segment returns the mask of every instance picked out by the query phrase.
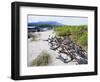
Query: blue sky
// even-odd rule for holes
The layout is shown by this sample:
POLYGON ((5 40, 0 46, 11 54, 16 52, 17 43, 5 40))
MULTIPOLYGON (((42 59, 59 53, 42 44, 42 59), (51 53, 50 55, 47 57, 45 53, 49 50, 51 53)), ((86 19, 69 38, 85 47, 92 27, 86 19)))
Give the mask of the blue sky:
POLYGON ((29 15, 28 18, 28 23, 34 22, 38 22, 43 21, 41 22, 46 21, 55 21, 61 23, 65 25, 83 25, 86 24, 84 25, 88 24, 88 18, 86 17, 77 17, 73 16, 75 17, 67 16, 62 17, 64 16, 43 16, 33 15, 29 15))

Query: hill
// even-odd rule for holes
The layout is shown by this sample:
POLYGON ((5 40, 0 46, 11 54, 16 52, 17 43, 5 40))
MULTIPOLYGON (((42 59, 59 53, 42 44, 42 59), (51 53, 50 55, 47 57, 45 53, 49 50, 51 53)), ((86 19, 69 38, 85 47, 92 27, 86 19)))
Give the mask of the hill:
POLYGON ((58 26, 62 26, 64 25, 55 21, 40 21, 38 22, 34 22, 28 23, 28 26, 34 26, 47 27, 58 26))

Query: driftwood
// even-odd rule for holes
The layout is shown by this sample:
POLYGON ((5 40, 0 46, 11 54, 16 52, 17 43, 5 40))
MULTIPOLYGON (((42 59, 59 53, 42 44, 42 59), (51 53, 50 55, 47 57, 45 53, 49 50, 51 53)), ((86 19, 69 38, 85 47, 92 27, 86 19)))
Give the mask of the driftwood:
MULTIPOLYGON (((79 64, 87 64, 87 56, 86 58, 87 52, 78 45, 76 45, 73 41, 72 42, 70 38, 59 38, 55 36, 55 37, 48 38, 48 40, 47 40, 50 45, 50 48, 53 50, 58 50, 59 55, 60 53, 63 53, 67 55, 65 56, 70 56, 70 57, 71 61, 70 59, 71 62, 74 58, 78 63, 79 64), (78 55, 79 58, 77 58, 78 55)), ((57 59, 60 59, 62 62, 67 63, 68 63, 67 58, 66 59, 61 55, 60 54, 57 59)))
POLYGON ((68 63, 66 58, 65 60, 60 54, 56 59, 60 59, 62 62, 67 63, 68 63))

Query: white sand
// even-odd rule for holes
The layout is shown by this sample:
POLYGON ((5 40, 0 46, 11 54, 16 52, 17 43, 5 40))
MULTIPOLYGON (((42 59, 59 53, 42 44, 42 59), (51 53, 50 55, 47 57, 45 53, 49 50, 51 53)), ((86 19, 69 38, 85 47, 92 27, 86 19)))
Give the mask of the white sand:
POLYGON ((55 58, 59 56, 57 55, 59 55, 57 51, 51 50, 47 41, 43 41, 46 40, 47 40, 49 36, 50 35, 54 36, 55 34, 54 35, 53 30, 48 30, 50 31, 39 32, 41 36, 37 38, 37 41, 31 41, 31 39, 28 39, 28 66, 32 66, 31 65, 32 60, 36 58, 42 51, 47 51, 50 55, 51 58, 49 59, 51 59, 49 63, 49 66, 58 65, 63 65, 74 64, 75 66, 76 62, 64 63, 59 59, 57 59, 55 58))

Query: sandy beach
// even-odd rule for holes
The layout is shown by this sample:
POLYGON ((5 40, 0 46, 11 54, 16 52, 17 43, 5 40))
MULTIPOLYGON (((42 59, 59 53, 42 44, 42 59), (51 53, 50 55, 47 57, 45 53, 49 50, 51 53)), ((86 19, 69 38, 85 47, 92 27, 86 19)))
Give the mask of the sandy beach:
POLYGON ((42 32, 37 32, 42 36, 37 37, 37 41, 32 41, 32 38, 28 39, 28 62, 27 60, 28 66, 31 66, 32 60, 36 58, 42 51, 47 51, 50 55, 50 59, 52 60, 50 60, 48 65, 51 66, 60 65, 64 65, 71 64, 69 65, 73 64, 74 65, 78 63, 76 62, 74 62, 72 61, 68 63, 64 63, 59 59, 57 59, 58 55, 59 55, 57 51, 51 50, 48 42, 44 40, 46 40, 51 36, 49 35, 54 36, 55 34, 54 35, 53 30, 50 30, 42 32))

